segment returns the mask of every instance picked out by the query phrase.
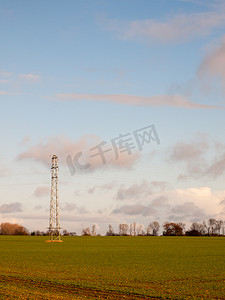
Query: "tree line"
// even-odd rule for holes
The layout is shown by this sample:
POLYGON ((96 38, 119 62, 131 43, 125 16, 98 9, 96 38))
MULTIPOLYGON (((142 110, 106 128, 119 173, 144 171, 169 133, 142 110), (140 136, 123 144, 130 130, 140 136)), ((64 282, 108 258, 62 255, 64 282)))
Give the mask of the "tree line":
POLYGON ((0 228, 0 234, 3 235, 28 235, 29 233, 27 229, 21 225, 8 223, 7 222, 5 223, 1 223, 0 228))
MULTIPOLYGON (((221 220, 216 220, 215 218, 211 218, 206 221, 201 222, 203 223, 193 222, 190 227, 186 231, 186 224, 182 222, 174 223, 176 222, 167 222, 163 223, 162 228, 162 235, 165 236, 225 236, 225 221, 221 220)), ((134 222, 130 224, 122 223, 118 225, 118 231, 115 231, 111 224, 108 225, 108 229, 105 235, 108 236, 158 236, 160 231, 161 226, 157 221, 153 221, 148 224, 147 228, 144 227, 144 225, 134 222)), ((49 234, 48 230, 46 232, 37 230, 30 233, 26 228, 22 226, 17 224, 5 223, 0 223, 0 235, 23 235, 40 236, 44 236, 49 234)), ((97 227, 94 223, 91 227, 86 227, 82 229, 81 236, 97 236, 101 235, 97 233, 97 227)), ((70 232, 64 229, 61 234, 64 236, 77 236, 76 232, 70 232)))
MULTIPOLYGON (((207 222, 205 220, 201 223, 193 222, 189 228, 185 231, 186 224, 182 222, 174 223, 176 222, 165 222, 162 226, 162 235, 165 236, 225 236, 225 221, 221 220, 217 220, 211 217, 207 222)), ((135 222, 131 224, 119 224, 119 229, 118 233, 115 233, 111 224, 110 224, 106 235, 109 236, 117 235, 122 236, 159 236, 160 224, 156 221, 149 223, 146 230, 142 224, 139 225, 135 222)))

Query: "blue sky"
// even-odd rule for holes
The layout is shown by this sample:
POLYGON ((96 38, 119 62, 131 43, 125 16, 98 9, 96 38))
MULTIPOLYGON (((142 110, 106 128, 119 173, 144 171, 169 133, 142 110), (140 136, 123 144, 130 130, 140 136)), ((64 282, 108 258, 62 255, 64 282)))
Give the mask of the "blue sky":
POLYGON ((50 158, 53 153, 59 155, 60 173, 60 198, 62 227, 80 233, 83 226, 97 224, 99 232, 104 233, 108 224, 112 223, 116 231, 120 222, 136 222, 146 225, 155 219, 161 223, 165 220, 191 222, 205 220, 210 217, 224 219, 224 182, 225 160, 224 134, 225 50, 225 6, 223 1, 180 0, 134 1, 10 1, 0 1, 0 58, 1 142, 0 161, 1 196, 0 201, 0 222, 19 222, 32 231, 39 228, 44 230, 48 225, 50 174, 50 158), (157 145, 154 141, 145 144, 142 152, 135 148, 130 155, 123 153, 116 159, 112 149, 105 166, 98 157, 91 160, 90 149, 103 141, 107 142, 106 148, 112 146, 111 140, 122 134, 128 134, 134 140, 132 132, 154 124, 161 142, 157 145), (71 176, 66 160, 69 154, 73 158, 80 150, 83 154, 83 163, 92 162, 92 168, 85 170, 76 170, 76 174, 71 176))

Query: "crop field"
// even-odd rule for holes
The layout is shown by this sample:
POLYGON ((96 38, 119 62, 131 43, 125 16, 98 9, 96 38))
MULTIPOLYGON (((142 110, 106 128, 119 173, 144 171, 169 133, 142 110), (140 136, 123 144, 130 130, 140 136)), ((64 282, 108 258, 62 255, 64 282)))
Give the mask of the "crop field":
POLYGON ((45 243, 46 237, 20 236, 0 236, 0 299, 225 299, 225 238, 221 237, 63 237, 63 243, 45 243))

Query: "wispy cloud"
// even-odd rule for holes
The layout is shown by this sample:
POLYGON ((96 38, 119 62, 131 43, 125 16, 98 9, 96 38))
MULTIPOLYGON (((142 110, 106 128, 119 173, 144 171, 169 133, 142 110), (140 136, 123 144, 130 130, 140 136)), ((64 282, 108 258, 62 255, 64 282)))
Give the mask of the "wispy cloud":
POLYGON ((0 80, 0 84, 6 84, 10 82, 6 79, 2 79, 4 80, 0 80))
POLYGON ((0 207, 0 213, 4 213, 2 214, 7 213, 18 212, 22 212, 22 204, 18 202, 14 202, 16 203, 4 204, 3 203, 0 207))
POLYGON ((200 66, 197 73, 199 78, 204 78, 207 76, 215 77, 219 77, 222 81, 225 88, 225 35, 224 35, 221 42, 220 46, 215 49, 209 54, 207 55, 200 65, 200 66))
POLYGON ((3 177, 9 175, 10 173, 8 168, 3 166, 0 166, 0 177, 3 177))
POLYGON ((114 180, 113 182, 104 184, 102 185, 96 185, 92 186, 87 190, 89 194, 91 194, 95 192, 96 190, 105 191, 103 192, 107 191, 110 191, 114 189, 112 188, 114 188, 116 184, 114 180))
POLYGON ((180 205, 176 205, 172 207, 170 212, 171 214, 169 217, 170 220, 178 221, 182 220, 183 221, 187 221, 194 222, 201 221, 208 218, 208 216, 203 208, 198 207, 195 203, 191 202, 186 202, 180 205))
POLYGON ((14 94, 6 91, 0 91, 0 95, 12 95, 14 94))
POLYGON ((47 196, 50 194, 50 190, 49 187, 44 186, 40 186, 36 188, 34 192, 34 194, 36 197, 40 197, 47 196))
POLYGON ((157 213, 158 215, 158 211, 162 206, 163 208, 167 207, 167 198, 163 196, 161 196, 152 200, 150 204, 143 204, 139 203, 127 205, 124 205, 119 208, 114 209, 113 212, 115 214, 135 215, 141 215, 145 217, 147 216, 151 216, 156 217, 157 213))
POLYGON ((83 206, 77 206, 76 204, 72 203, 66 203, 62 208, 63 211, 73 212, 74 211, 80 214, 87 214, 88 212, 88 210, 83 206))
MULTIPOLYGON (((74 142, 64 136, 56 137, 51 137, 41 140, 37 145, 29 147, 27 150, 19 154, 16 159, 18 160, 31 159, 49 166, 50 159, 50 155, 57 154, 60 158, 61 163, 65 165, 69 163, 66 157, 70 156, 71 161, 70 164, 74 165, 74 156, 80 153, 79 160, 79 165, 89 165, 89 168, 85 171, 92 171, 96 169, 104 167, 101 157, 97 155, 95 156, 90 150, 95 147, 103 141, 98 136, 94 135, 83 135, 78 141, 74 142)), ((125 152, 119 155, 118 159, 115 158, 115 155, 112 150, 106 153, 105 155, 106 159, 106 166, 122 167, 127 168, 131 168, 138 159, 140 155, 137 151, 130 155, 125 152)), ((110 146, 105 146, 108 148, 110 146)))
POLYGON ((3 72, 1 72, 0 70, 0 77, 10 77, 14 74, 10 72, 1 71, 3 72))
POLYGON ((191 141, 185 142, 179 142, 170 150, 169 155, 169 161, 175 163, 184 163, 186 170, 187 174, 181 174, 178 176, 178 180, 188 178, 188 176, 198 178, 208 176, 206 177, 216 178, 224 174, 225 170, 225 145, 218 146, 218 143, 211 141, 211 144, 208 136, 203 134, 199 134, 196 138, 191 141))
POLYGON ((30 136, 26 135, 28 136, 26 136, 21 140, 20 144, 23 145, 30 142, 31 140, 30 136))
POLYGON ((175 107, 191 109, 220 109, 224 107, 202 104, 189 101, 186 97, 179 95, 159 95, 147 97, 145 96, 138 96, 123 94, 100 95, 94 94, 58 94, 55 99, 61 101, 79 101, 86 100, 95 101, 110 102, 122 104, 126 104, 138 106, 150 106, 161 107, 165 106, 170 107, 175 107))
POLYGON ((214 178, 216 178, 224 174, 225 170, 225 150, 224 153, 221 154, 216 156, 210 166, 205 170, 205 174, 209 174, 214 178))
POLYGON ((42 78, 38 75, 36 74, 32 74, 30 73, 28 74, 20 74, 19 77, 20 79, 25 80, 29 82, 37 82, 42 78))
POLYGON ((151 215, 154 216, 156 212, 153 206, 151 205, 131 204, 133 205, 124 205, 119 208, 118 208, 113 211, 113 213, 117 214, 134 215, 151 216, 151 215))
POLYGON ((139 184, 135 184, 131 185, 128 187, 120 186, 115 197, 118 200, 122 200, 141 199, 147 199, 153 192, 153 191, 157 190, 161 191, 165 189, 169 184, 169 183, 162 181, 157 181, 149 182, 145 180, 143 182, 139 184))
POLYGON ((85 135, 76 142, 71 141, 71 140, 64 136, 53 137, 49 137, 42 139, 39 143, 34 146, 29 147, 27 150, 21 153, 17 156, 17 160, 28 159, 32 159, 36 161, 44 163, 45 165, 49 165, 49 161, 50 161, 49 157, 54 154, 56 154, 64 158, 63 163, 66 164, 65 156, 70 154, 73 155, 81 151, 87 151, 91 145, 96 144, 101 140, 97 136, 93 135, 85 135))
POLYGON ((133 20, 129 22, 122 21, 116 20, 105 20, 104 23, 106 29, 117 32, 119 38, 124 39, 133 39, 143 41, 145 42, 156 41, 160 43, 179 43, 188 41, 194 39, 194 38, 205 37, 209 35, 216 29, 220 27, 225 26, 225 14, 224 10, 220 10, 216 7, 214 11, 202 12, 191 14, 178 14, 167 18, 163 21, 158 21, 154 19, 138 20, 133 20))

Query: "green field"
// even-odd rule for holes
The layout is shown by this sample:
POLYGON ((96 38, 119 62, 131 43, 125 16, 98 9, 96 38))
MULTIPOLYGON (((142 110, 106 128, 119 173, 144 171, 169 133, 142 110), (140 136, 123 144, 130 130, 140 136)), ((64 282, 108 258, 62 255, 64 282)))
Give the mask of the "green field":
POLYGON ((16 236, 0 236, 0 299, 128 299, 225 299, 225 238, 220 237, 63 237, 63 243, 44 243, 46 237, 16 236))

